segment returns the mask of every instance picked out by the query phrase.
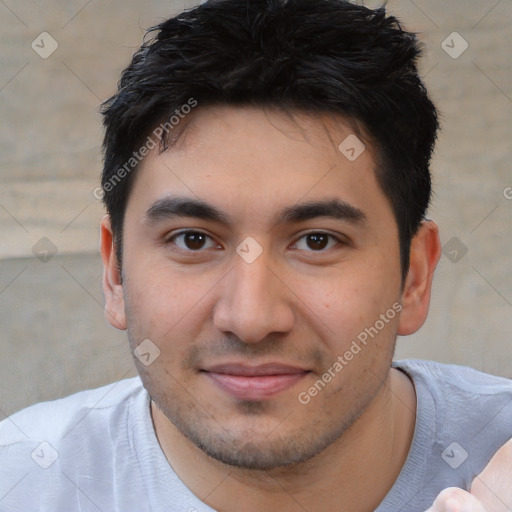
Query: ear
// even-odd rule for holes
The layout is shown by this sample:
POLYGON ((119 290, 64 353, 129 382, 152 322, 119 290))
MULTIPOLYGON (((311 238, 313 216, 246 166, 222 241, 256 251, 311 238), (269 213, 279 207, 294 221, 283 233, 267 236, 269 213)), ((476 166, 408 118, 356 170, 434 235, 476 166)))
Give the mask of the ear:
POLYGON ((441 246, 438 227, 433 221, 427 220, 421 222, 418 232, 411 242, 409 271, 406 278, 402 295, 402 308, 398 329, 398 335, 408 335, 417 331, 425 322, 429 308, 433 275, 441 254, 441 246))
POLYGON ((127 329, 124 300, 123 289, 116 253, 116 249, 109 216, 107 214, 102 220, 100 224, 100 252, 104 267, 103 278, 103 290, 106 302, 105 307, 105 315, 110 324, 116 328, 122 330, 127 329))

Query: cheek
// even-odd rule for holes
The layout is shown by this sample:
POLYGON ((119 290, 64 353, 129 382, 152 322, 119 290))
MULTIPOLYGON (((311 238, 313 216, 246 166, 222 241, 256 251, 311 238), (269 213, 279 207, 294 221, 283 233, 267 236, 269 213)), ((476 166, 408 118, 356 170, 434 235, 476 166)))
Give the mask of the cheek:
POLYGON ((355 336, 365 328, 371 326, 392 307, 399 297, 399 278, 387 270, 383 261, 381 265, 353 265, 341 266, 328 275, 313 279, 304 279, 297 275, 295 289, 302 302, 308 307, 304 311, 310 311, 309 315, 316 320, 317 325, 321 321, 330 331, 330 337, 339 335, 343 338, 355 336))
POLYGON ((204 274, 188 274, 171 267, 168 263, 149 262, 145 264, 126 261, 126 271, 127 279, 124 286, 125 300, 127 307, 127 318, 128 326, 135 338, 149 338, 167 351, 170 345, 175 353, 189 338, 193 340, 195 331, 200 329, 203 323, 202 315, 206 314, 204 310, 208 294, 218 279, 204 274), (180 343, 169 344, 169 340, 181 340, 180 343))
POLYGON ((336 374, 331 390, 334 394, 341 388, 352 388, 355 381, 362 389, 358 391, 354 390, 358 397, 366 385, 373 388, 380 385, 379 379, 384 378, 394 346, 399 315, 400 305, 397 301, 398 294, 391 286, 386 288, 368 272, 358 278, 353 275, 353 280, 340 280, 326 284, 324 294, 319 300, 314 316, 311 321, 315 322, 317 333, 322 329, 322 336, 328 363, 323 371, 336 374), (375 373, 380 376, 374 379, 375 373), (363 385, 363 380, 368 383, 363 385))
POLYGON ((183 297, 183 290, 175 283, 172 285, 159 273, 155 270, 146 273, 138 277, 132 274, 129 281, 126 292, 129 297, 130 311, 132 318, 136 318, 138 322, 142 322, 147 326, 158 329, 168 329, 177 322, 180 317, 184 314, 183 310, 186 305, 186 297, 183 297))

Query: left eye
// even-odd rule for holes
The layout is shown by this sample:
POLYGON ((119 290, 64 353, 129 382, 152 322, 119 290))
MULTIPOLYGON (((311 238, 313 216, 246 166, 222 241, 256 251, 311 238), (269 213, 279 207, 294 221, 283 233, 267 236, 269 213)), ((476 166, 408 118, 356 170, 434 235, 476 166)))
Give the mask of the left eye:
MULTIPOLYGON (((186 231, 177 234, 171 237, 168 241, 168 243, 173 242, 173 243, 180 238, 183 242, 184 246, 177 243, 178 247, 185 250, 194 251, 204 248, 205 242, 208 238, 212 243, 213 241, 210 236, 209 236, 204 233, 196 231, 186 231)), ((215 243, 212 244, 215 246, 215 243)))
POLYGON ((304 250, 308 250, 303 248, 298 247, 300 240, 306 240, 306 246, 313 250, 313 252, 319 252, 325 249, 329 243, 329 239, 335 240, 334 245, 341 243, 339 239, 330 234, 322 232, 311 232, 301 237, 294 247, 304 250))

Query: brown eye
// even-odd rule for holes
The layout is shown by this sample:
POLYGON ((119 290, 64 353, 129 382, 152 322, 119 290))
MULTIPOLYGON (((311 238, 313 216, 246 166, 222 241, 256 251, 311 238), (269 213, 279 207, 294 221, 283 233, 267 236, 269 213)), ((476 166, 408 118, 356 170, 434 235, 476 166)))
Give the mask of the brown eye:
POLYGON ((202 248, 205 242, 206 235, 199 233, 190 232, 184 234, 184 241, 187 248, 195 250, 202 248))
POLYGON ((319 250, 323 249, 327 246, 328 242, 328 235, 327 235, 320 233, 318 234, 313 234, 307 235, 308 245, 311 249, 319 250))
POLYGON ((205 248, 205 246, 210 239, 213 244, 211 247, 215 246, 211 237, 201 232, 188 230, 177 234, 173 236, 169 239, 167 243, 171 243, 177 245, 181 249, 185 251, 193 252, 198 251, 205 248), (177 243, 178 240, 181 243, 177 243))
POLYGON ((344 243, 336 237, 328 233, 320 232, 311 232, 301 237, 295 245, 295 249, 296 248, 310 252, 324 252, 325 249, 329 249, 335 245, 341 245, 344 243), (331 240, 335 241, 329 245, 331 240))

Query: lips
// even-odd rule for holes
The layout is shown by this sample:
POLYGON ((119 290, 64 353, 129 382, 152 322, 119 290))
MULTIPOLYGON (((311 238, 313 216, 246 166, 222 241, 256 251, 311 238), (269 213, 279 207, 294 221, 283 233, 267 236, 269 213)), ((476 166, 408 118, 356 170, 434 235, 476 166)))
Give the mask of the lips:
POLYGON ((264 365, 252 366, 241 364, 223 364, 210 367, 202 370, 205 376, 217 386, 223 392, 238 400, 259 401, 267 399, 291 387, 304 378, 308 371, 302 368, 276 363, 269 363, 264 365))

